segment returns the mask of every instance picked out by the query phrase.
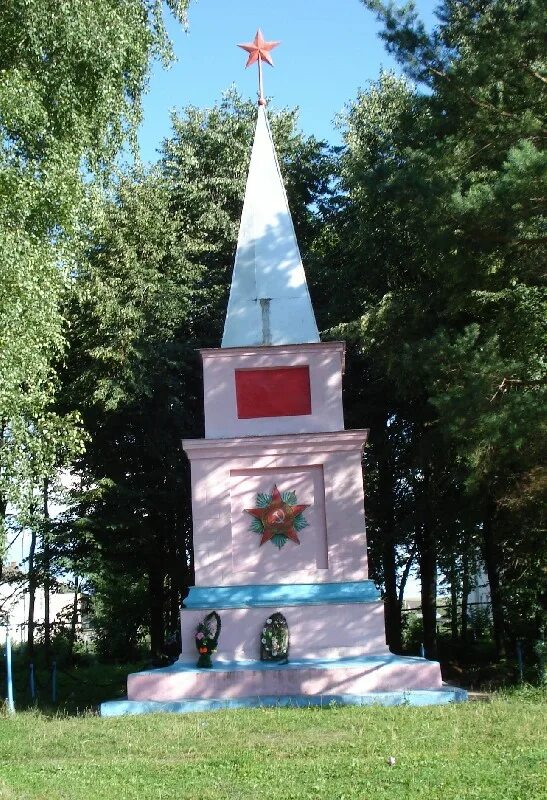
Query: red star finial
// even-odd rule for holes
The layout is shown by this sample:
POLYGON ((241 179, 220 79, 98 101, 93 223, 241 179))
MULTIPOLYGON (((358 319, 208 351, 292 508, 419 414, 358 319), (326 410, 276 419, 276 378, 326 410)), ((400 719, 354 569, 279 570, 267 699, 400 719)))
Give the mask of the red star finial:
POLYGON ((262 76, 262 60, 272 66, 274 65, 270 53, 271 50, 281 43, 277 41, 266 42, 260 29, 259 28, 252 43, 242 44, 236 45, 249 53, 246 65, 246 68, 258 61, 259 79, 259 105, 265 105, 265 100, 263 95, 262 76))
POLYGON ((246 65, 247 68, 259 59, 263 59, 269 64, 273 66, 273 61, 270 55, 271 50, 281 43, 278 41, 266 42, 260 29, 258 29, 253 42, 245 44, 240 44, 237 46, 247 51, 249 55, 246 65))

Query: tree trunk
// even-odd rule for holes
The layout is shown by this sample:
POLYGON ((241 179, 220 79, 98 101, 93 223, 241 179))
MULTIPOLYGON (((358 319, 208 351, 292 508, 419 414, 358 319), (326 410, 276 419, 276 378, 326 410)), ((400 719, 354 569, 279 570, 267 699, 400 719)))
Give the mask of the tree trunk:
POLYGON ((397 588, 397 565, 395 533, 395 500, 393 471, 389 454, 389 448, 387 418, 384 416, 382 433, 378 441, 378 492, 379 526, 382 539, 382 562, 384 581, 384 604, 386 627, 386 641, 392 652, 400 654, 402 646, 402 628, 401 611, 397 588))
POLYGON ((505 647, 505 624, 500 572, 501 555, 495 532, 495 503, 491 500, 487 503, 483 524, 483 554, 489 583, 493 623, 494 641, 498 658, 503 658, 506 652, 505 647))
POLYGON ((76 641, 78 617, 78 605, 79 583, 79 579, 78 575, 75 575, 74 586, 74 595, 71 615, 70 638, 70 653, 73 654, 76 641))
POLYGON ((462 557, 462 592, 461 615, 461 639, 463 643, 467 643, 468 639, 468 600, 470 589, 469 562, 468 545, 466 541, 464 547, 464 551, 462 557))
POLYGON ((181 590, 185 579, 183 562, 180 548, 174 536, 169 539, 169 569, 168 614, 168 627, 170 635, 178 635, 178 631, 180 627, 180 618, 181 590))
POLYGON ((383 543, 383 568, 385 588, 385 594, 384 598, 386 623, 386 639, 391 651, 396 653, 400 652, 401 646, 400 608, 398 603, 397 582, 396 554, 394 544, 391 539, 386 537, 383 543))
POLYGON ((457 643, 459 631, 458 624, 458 583, 457 576, 456 555, 452 551, 450 559, 450 573, 449 577, 450 581, 450 614, 451 636, 452 642, 457 643))
POLYGON ((424 645, 426 657, 432 659, 437 658, 437 605, 436 601, 437 593, 437 572, 436 543, 430 523, 426 522, 422 524, 418 539, 420 575, 421 579, 421 599, 424 645))
POLYGON ((149 574, 149 600, 150 622, 150 644, 151 654, 153 658, 159 658, 163 655, 165 642, 164 621, 164 595, 165 591, 164 582, 164 574, 159 568, 159 564, 151 563, 149 574))
MULTIPOLYGON (((7 500, 4 493, 0 492, 0 520, 2 523, 2 528, 6 518, 7 508, 7 500)), ((0 424, 0 456, 1 454, 1 450, 4 446, 5 434, 6 436, 7 421, 3 418, 0 424)), ((0 554, 0 580, 3 575, 3 560, 0 554)), ((0 465, 2 462, 2 458, 0 458, 0 465)), ((1 475, 1 466, 0 468, 0 477, 1 475)))
POLYGON ((51 564, 50 553, 49 532, 47 528, 47 523, 49 519, 49 509, 48 505, 49 495, 49 483, 46 477, 43 483, 43 514, 44 518, 43 545, 44 595, 44 642, 46 662, 49 665, 51 657, 51 633, 50 610, 50 572, 51 564))
MULTIPOLYGON (((192 516, 190 511, 191 507, 191 492, 185 498, 185 507, 182 514, 178 528, 180 532, 178 537, 179 561, 181 568, 181 572, 180 583, 178 588, 180 603, 183 603, 189 591, 189 587, 195 585, 193 534, 192 516)), ((190 486, 190 477, 188 472, 187 486, 190 486)))
POLYGON ((35 522, 33 521, 31 532, 31 538, 28 561, 28 592, 29 600, 27 624, 27 652, 29 660, 34 659, 34 632, 35 624, 34 617, 35 605, 36 583, 35 555, 37 538, 36 531, 35 522))
POLYGON ((416 552, 416 543, 414 543, 409 554, 409 556, 405 565, 401 579, 399 587, 398 602, 401 613, 404 599, 404 593, 406 585, 414 559, 416 552))
MULTIPOLYGON (((4 494, 0 492, 0 522, 2 526, 3 530, 6 516, 7 508, 7 502, 4 494)), ((3 573, 3 559, 0 553, 0 580, 2 579, 3 573)))

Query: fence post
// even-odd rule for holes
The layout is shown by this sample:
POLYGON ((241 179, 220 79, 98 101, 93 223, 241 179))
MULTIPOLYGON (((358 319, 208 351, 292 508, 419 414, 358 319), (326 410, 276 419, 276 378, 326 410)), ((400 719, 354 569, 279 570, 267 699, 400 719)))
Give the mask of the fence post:
POLYGON ((51 694, 52 704, 56 704, 57 700, 57 665, 54 659, 52 663, 51 682, 51 694))
POLYGON ((524 681, 524 668, 523 649, 521 640, 516 640, 516 651, 517 661, 519 672, 519 678, 521 685, 524 681))
POLYGON ((34 666, 33 662, 29 662, 29 684, 31 699, 34 703, 36 699, 36 690, 35 677, 34 666))
POLYGON ((12 661, 11 638, 9 620, 6 627, 6 667, 7 689, 7 706, 9 713, 15 713, 14 697, 13 692, 12 661))

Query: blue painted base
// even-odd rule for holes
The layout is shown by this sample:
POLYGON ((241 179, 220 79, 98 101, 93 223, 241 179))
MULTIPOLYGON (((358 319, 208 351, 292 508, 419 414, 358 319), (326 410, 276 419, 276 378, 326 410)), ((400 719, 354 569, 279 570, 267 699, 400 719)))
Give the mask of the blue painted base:
POLYGON ((279 607, 311 605, 371 603, 380 601, 380 593, 371 579, 351 582, 300 584, 245 585, 214 587, 194 586, 190 588, 188 596, 184 601, 183 608, 194 609, 217 609, 259 607, 279 607))
POLYGON ((463 702, 467 700, 467 692, 460 688, 444 687, 437 690, 412 690, 397 692, 377 692, 359 695, 281 696, 271 696, 230 699, 191 699, 165 702, 120 700, 105 702, 100 705, 100 715, 106 717, 155 713, 185 713, 258 707, 295 707, 299 708, 316 707, 330 707, 337 705, 368 706, 372 705, 391 706, 406 705, 421 706, 463 702))

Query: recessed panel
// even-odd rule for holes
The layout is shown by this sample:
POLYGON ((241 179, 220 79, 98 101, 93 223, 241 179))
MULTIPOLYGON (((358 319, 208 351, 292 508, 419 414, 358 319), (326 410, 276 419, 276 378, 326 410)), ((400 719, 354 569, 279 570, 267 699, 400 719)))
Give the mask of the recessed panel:
POLYGON ((258 369, 235 369, 237 413, 239 419, 311 415, 311 397, 309 367, 304 366, 258 369))
POLYGON ((326 569, 328 565, 324 499, 323 471, 321 466, 243 470, 232 471, 230 476, 231 490, 232 560, 234 572, 256 573, 254 579, 259 584, 261 576, 276 574, 280 583, 292 572, 309 570, 311 579, 317 569, 326 569))

